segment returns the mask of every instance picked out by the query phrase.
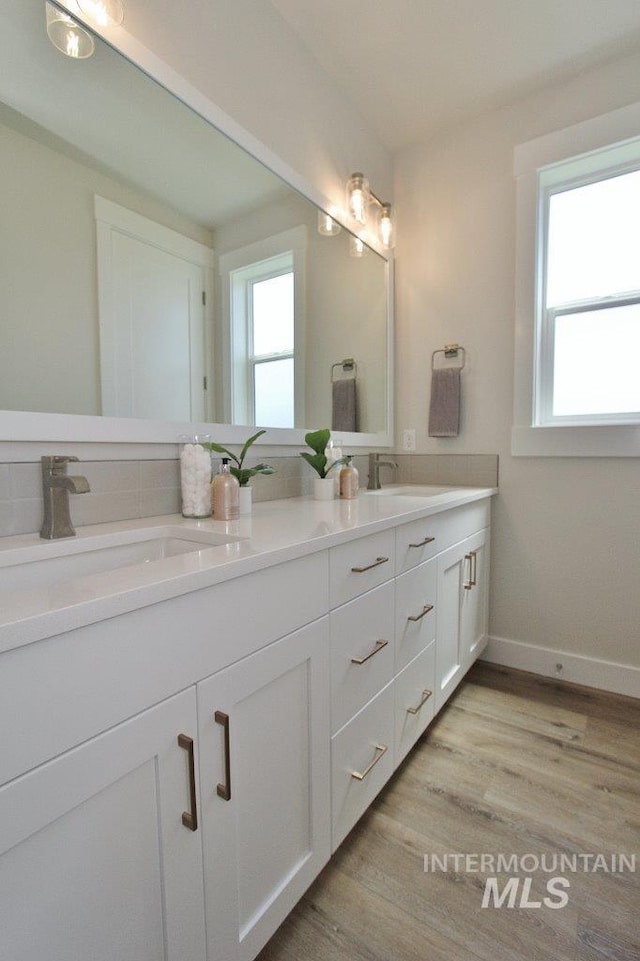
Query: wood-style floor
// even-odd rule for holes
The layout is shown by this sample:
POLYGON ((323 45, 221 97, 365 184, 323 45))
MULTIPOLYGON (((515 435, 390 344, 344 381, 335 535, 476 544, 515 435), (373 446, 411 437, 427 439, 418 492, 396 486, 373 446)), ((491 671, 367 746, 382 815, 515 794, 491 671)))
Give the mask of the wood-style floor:
MULTIPOLYGON (((320 876, 259 956, 259 961, 583 961, 640 961, 640 702, 479 662, 320 876), (520 870, 515 907, 482 905, 487 874, 457 870, 424 872, 424 856, 448 854, 517 855, 519 868, 525 855, 546 856, 550 867, 552 855, 604 854, 609 864, 613 854, 636 855, 636 872, 556 871, 569 882, 566 907, 519 907, 526 872, 520 870)), ((546 884, 553 875, 540 870, 533 873, 528 903, 551 899, 546 884)), ((501 874, 499 894, 511 875, 501 874)))

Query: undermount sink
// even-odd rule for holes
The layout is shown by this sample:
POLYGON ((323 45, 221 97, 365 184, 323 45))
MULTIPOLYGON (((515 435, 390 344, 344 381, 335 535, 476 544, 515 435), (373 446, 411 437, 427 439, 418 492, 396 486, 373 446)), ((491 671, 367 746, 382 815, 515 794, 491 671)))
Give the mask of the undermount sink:
POLYGON ((399 496, 428 497, 450 492, 456 489, 454 486, 416 485, 392 485, 373 491, 367 491, 367 493, 376 496, 399 496))
POLYGON ((160 527, 127 530, 107 534, 44 542, 0 554, 0 597, 53 587, 81 577, 114 571, 133 566, 147 564, 228 544, 239 542, 241 538, 210 531, 192 530, 170 525, 160 527))

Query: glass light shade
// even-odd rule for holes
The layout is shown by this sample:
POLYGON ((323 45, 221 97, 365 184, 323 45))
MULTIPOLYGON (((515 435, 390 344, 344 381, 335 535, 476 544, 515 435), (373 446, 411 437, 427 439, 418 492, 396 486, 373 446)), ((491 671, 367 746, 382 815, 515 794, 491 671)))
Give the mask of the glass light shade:
POLYGON ((340 233, 341 227, 329 214, 321 210, 318 210, 318 220, 317 225, 318 233, 324 236, 335 236, 340 233))
POLYGON ((396 233, 395 226, 395 219, 392 212, 391 204, 385 203, 381 205, 378 223, 378 235, 383 248, 390 249, 395 246, 395 237, 396 233))
POLYGON ((57 49, 67 56, 74 59, 86 59, 93 54, 95 47, 93 37, 71 17, 48 2, 45 4, 47 31, 48 37, 57 49))
POLYGON ((121 0, 76 0, 79 9, 89 20, 99 26, 103 27, 112 24, 119 25, 123 22, 124 16, 124 8, 121 0))
POLYGON ((347 183, 346 201, 348 210, 351 217, 358 223, 365 225, 367 222, 370 200, 370 192, 369 183, 362 173, 354 173, 349 179, 347 183))

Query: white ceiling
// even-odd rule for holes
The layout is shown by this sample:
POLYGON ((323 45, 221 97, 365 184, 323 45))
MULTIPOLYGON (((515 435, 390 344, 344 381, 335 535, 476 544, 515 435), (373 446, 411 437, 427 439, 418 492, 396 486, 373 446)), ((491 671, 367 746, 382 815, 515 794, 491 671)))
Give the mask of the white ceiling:
POLYGON ((424 140, 450 124, 510 103, 551 83, 640 50, 640 0, 270 0, 339 87, 344 90, 384 143, 392 150, 424 140))

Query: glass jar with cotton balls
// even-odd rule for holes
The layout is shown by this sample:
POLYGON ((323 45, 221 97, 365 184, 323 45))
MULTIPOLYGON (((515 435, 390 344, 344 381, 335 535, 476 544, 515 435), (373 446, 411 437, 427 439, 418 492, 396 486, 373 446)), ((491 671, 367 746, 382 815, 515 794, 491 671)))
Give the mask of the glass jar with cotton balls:
POLYGON ((193 435, 181 435, 178 440, 180 449, 180 471, 182 506, 182 516, 189 518, 203 518, 211 516, 211 477, 212 473, 210 445, 212 436, 208 434, 195 434, 193 435))

